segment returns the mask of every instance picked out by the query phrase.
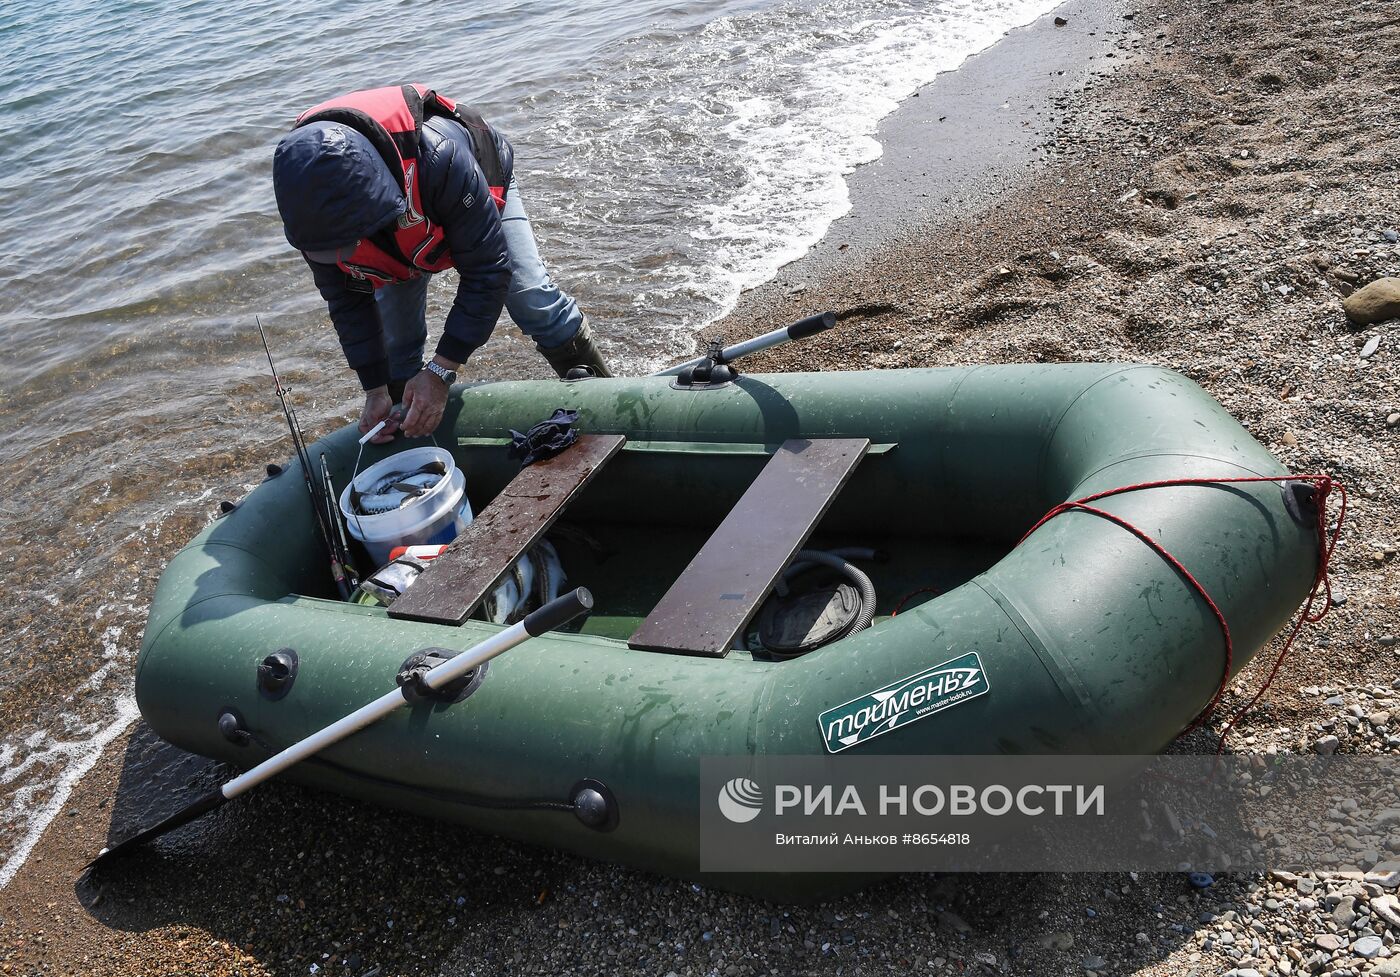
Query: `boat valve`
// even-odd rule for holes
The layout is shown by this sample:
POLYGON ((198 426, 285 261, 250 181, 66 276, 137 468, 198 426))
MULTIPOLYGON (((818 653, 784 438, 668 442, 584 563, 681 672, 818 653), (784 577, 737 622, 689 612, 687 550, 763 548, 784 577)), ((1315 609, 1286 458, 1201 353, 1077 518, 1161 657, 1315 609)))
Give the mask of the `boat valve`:
POLYGON ((590 828, 602 832, 610 832, 618 826, 620 818, 616 797, 610 789, 602 782, 592 778, 587 778, 576 784, 571 793, 574 812, 579 822, 590 828))
POLYGON ((258 689, 265 698, 275 701, 284 698, 290 690, 296 678, 299 662, 296 650, 289 648, 283 648, 265 657, 257 668, 257 681, 258 689))

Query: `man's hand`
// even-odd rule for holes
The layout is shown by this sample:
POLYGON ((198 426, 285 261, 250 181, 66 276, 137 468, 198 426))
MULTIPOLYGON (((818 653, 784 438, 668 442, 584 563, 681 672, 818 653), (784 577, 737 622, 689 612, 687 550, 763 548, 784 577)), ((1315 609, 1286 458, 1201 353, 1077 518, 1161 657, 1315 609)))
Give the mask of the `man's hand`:
MULTIPOLYGON (((434 431, 442 420, 448 396, 448 386, 436 375, 425 369, 408 382, 404 392, 403 403, 407 411, 402 427, 405 434, 410 437, 422 437, 434 431)), ((450 363, 439 357, 434 357, 434 361, 454 371, 458 365, 450 363)))
POLYGON ((391 414, 393 403, 387 385, 366 391, 366 398, 359 422, 359 430, 363 434, 368 432, 381 421, 387 422, 383 430, 370 441, 375 444, 387 443, 392 440, 399 426, 398 422, 391 414))

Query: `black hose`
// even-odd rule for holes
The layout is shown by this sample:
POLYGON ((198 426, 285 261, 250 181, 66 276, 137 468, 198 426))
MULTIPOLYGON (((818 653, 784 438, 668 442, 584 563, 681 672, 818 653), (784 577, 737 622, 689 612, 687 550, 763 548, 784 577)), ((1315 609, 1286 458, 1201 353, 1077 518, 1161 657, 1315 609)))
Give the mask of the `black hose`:
POLYGON ((874 549, 850 547, 830 551, 800 550, 783 574, 775 590, 781 596, 785 596, 788 589, 788 580, 812 565, 822 565, 838 571, 848 578, 857 588, 860 608, 853 624, 841 637, 847 636, 869 628, 873 621, 876 605, 876 593, 873 583, 867 574, 849 561, 853 559, 875 559, 879 556, 874 549))

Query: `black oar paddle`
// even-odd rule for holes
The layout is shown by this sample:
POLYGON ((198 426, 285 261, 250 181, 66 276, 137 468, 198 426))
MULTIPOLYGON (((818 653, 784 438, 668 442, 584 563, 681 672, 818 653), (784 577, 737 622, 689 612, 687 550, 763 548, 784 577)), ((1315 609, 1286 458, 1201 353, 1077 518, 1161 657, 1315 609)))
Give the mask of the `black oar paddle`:
MULTIPOLYGON (((415 693, 406 686, 390 692, 264 761, 162 821, 103 851, 89 864, 88 868, 98 868, 114 859, 128 854, 146 843, 196 819, 311 756, 377 721, 416 698, 415 693)), ((530 638, 558 628, 592 608, 594 599, 586 588, 579 588, 549 602, 520 621, 427 672, 422 681, 432 689, 439 689, 461 678, 474 669, 530 638)))

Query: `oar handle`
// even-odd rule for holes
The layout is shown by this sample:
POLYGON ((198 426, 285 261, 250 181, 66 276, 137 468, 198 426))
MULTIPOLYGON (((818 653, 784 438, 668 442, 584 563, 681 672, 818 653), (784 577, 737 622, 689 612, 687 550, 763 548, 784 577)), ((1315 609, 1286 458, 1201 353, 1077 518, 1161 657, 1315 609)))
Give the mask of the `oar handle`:
POLYGON ((792 340, 801 339, 834 328, 837 321, 836 312, 828 311, 803 318, 787 328, 788 338, 792 340))
MULTIPOLYGON (((833 328, 837 322, 837 313, 828 311, 806 317, 792 324, 723 348, 720 352, 716 361, 720 363, 731 363, 743 357, 792 341, 802 339, 833 328)), ((702 363, 707 357, 698 357, 660 371, 652 376, 671 376, 702 363)))
POLYGON ((590 591, 581 587, 569 593, 560 596, 527 615, 522 622, 527 633, 532 636, 538 636, 549 631, 558 629, 576 617, 591 610, 594 602, 590 591))

